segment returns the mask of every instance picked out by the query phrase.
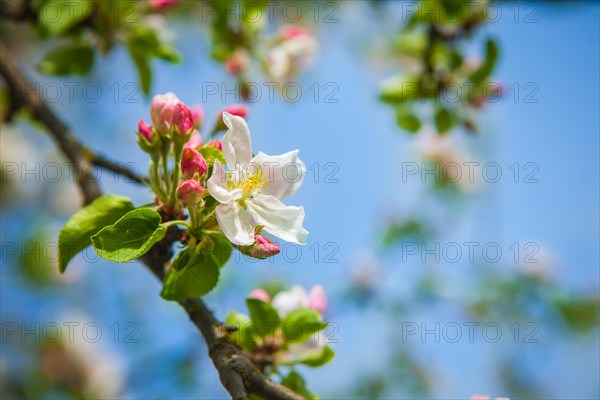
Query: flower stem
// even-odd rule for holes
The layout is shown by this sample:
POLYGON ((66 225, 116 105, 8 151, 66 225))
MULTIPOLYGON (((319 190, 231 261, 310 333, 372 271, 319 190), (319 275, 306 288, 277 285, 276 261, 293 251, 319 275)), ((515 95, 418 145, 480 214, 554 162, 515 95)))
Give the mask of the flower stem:
POLYGON ((176 225, 178 224, 183 225, 189 228, 191 228, 191 224, 189 222, 181 220, 173 220, 161 224, 161 226, 165 228, 170 228, 168 227, 176 225))

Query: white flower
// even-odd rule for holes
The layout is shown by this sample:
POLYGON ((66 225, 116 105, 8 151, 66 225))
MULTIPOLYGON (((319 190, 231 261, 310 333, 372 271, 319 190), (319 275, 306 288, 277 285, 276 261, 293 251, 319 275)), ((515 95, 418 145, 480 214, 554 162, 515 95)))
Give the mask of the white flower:
POLYGON ((297 71, 309 65, 312 61, 316 52, 317 44, 316 40, 310 34, 301 34, 285 40, 270 50, 268 56, 268 72, 270 77, 276 80, 287 80, 297 71))
POLYGON ((303 207, 286 206, 280 200, 293 194, 302 183, 306 168, 303 162, 298 157, 298 149, 278 156, 269 156, 261 152, 252 158, 251 144, 248 126, 243 118, 223 112, 223 120, 228 129, 222 140, 223 153, 226 161, 227 169, 216 159, 212 174, 207 183, 208 192, 220 203, 215 209, 217 220, 226 237, 234 244, 244 246, 254 244, 255 226, 262 226, 265 231, 286 241, 305 245, 308 232, 303 228, 304 212, 303 207))
POLYGON ((283 291, 278 293, 274 298, 272 302, 273 307, 276 309, 281 318, 285 318, 290 313, 300 308, 308 308, 313 309, 323 315, 325 311, 327 301, 324 289, 319 285, 314 285, 308 294, 305 289, 298 285, 294 285, 289 291, 283 291))
POLYGON ((298 285, 294 285, 289 291, 283 291, 278 293, 274 298, 272 304, 277 311, 281 318, 283 318, 293 311, 300 308, 308 308, 308 295, 304 289, 298 285))

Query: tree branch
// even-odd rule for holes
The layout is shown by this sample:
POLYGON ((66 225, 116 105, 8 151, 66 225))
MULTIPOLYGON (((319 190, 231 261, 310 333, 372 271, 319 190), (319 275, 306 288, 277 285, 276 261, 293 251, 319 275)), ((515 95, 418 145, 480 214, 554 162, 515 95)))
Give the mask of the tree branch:
MULTIPOLYGON (((226 326, 219 322, 201 298, 191 298, 178 302, 204 337, 210 357, 219 374, 221 382, 234 400, 247 399, 251 393, 267 399, 303 400, 304 398, 291 390, 271 380, 257 369, 243 352, 233 341, 228 334, 226 326)), ((43 99, 41 93, 37 92, 32 84, 26 80, 17 67, 6 47, 0 41, 0 72, 10 87, 14 98, 23 106, 31 110, 35 118, 47 127, 52 137, 64 155, 76 165, 77 180, 87 204, 101 194, 97 184, 93 179, 93 164, 114 170, 116 165, 96 156, 90 159, 88 151, 76 138, 72 133, 52 112, 43 99)), ((172 244, 179 238, 180 230, 172 226, 163 240, 152 247, 141 259, 154 274, 162 281, 165 277, 165 267, 173 255, 172 244)), ((130 175, 122 170, 123 175, 130 175)))

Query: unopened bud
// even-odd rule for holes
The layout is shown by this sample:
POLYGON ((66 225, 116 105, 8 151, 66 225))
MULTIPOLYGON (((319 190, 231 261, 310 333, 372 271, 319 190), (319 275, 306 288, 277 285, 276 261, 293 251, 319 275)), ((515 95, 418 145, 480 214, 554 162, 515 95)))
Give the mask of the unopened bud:
POLYGON ((190 147, 185 147, 183 150, 181 160, 181 168, 183 175, 186 179, 192 179, 198 173, 197 179, 201 178, 206 174, 207 170, 207 165, 205 160, 203 156, 199 152, 194 149, 190 147))
POLYGON ((224 66, 227 72, 232 75, 236 76, 245 71, 248 65, 248 56, 246 50, 238 50, 233 53, 231 57, 226 60, 224 66))
POLYGON ((151 127, 146 124, 144 120, 140 120, 138 123, 138 133, 144 137, 148 142, 152 142, 153 136, 152 130, 151 127))
POLYGON ((204 189, 197 180, 189 179, 180 184, 177 190, 177 196, 183 207, 191 207, 196 205, 200 203, 204 190, 204 189))
POLYGON ((172 122, 173 126, 176 128, 180 136, 180 137, 184 137, 192 131, 194 127, 194 121, 191 110, 184 104, 180 102, 175 107, 172 122))
POLYGON ((165 94, 154 96, 151 102, 151 117, 152 123, 155 129, 159 134, 164 135, 169 134, 171 128, 176 106, 182 102, 178 98, 172 91, 165 94))
POLYGON ((251 257, 261 259, 265 259, 276 255, 280 253, 280 249, 279 245, 273 242, 269 239, 261 235, 255 235, 255 241, 253 245, 247 246, 241 248, 242 253, 251 257))
POLYGON ((217 149, 222 151, 222 143, 220 139, 216 139, 207 143, 207 146, 209 146, 217 148, 217 149))
POLYGON ((260 288, 257 288, 252 291, 249 296, 250 298, 254 298, 262 301, 268 303, 272 302, 271 301, 269 294, 264 290, 260 288))

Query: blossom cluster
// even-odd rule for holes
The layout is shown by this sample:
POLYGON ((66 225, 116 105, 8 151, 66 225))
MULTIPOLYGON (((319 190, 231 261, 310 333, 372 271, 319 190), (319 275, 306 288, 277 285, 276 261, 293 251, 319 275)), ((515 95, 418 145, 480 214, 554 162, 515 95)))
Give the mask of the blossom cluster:
POLYGON ((305 166, 298 156, 298 149, 274 157, 259 151, 256 155, 252 152, 250 133, 245 118, 248 113, 246 107, 234 106, 223 110, 207 136, 206 144, 200 132, 204 124, 204 114, 201 107, 188 108, 173 92, 153 97, 151 104, 151 126, 142 120, 138 123, 138 142, 141 148, 150 155, 149 185, 155 194, 158 210, 164 220, 187 220, 186 211, 190 219, 183 237, 187 245, 196 245, 201 243, 205 232, 218 230, 236 247, 246 254, 258 258, 265 258, 279 253, 279 246, 263 235, 263 231, 287 241, 305 245, 308 232, 303 228, 304 212, 303 207, 287 206, 280 201, 293 194, 301 185, 305 166), (297 166, 301 178, 292 182, 285 178, 283 168, 291 163, 297 166), (213 139, 219 132, 227 130, 222 140, 213 139))

